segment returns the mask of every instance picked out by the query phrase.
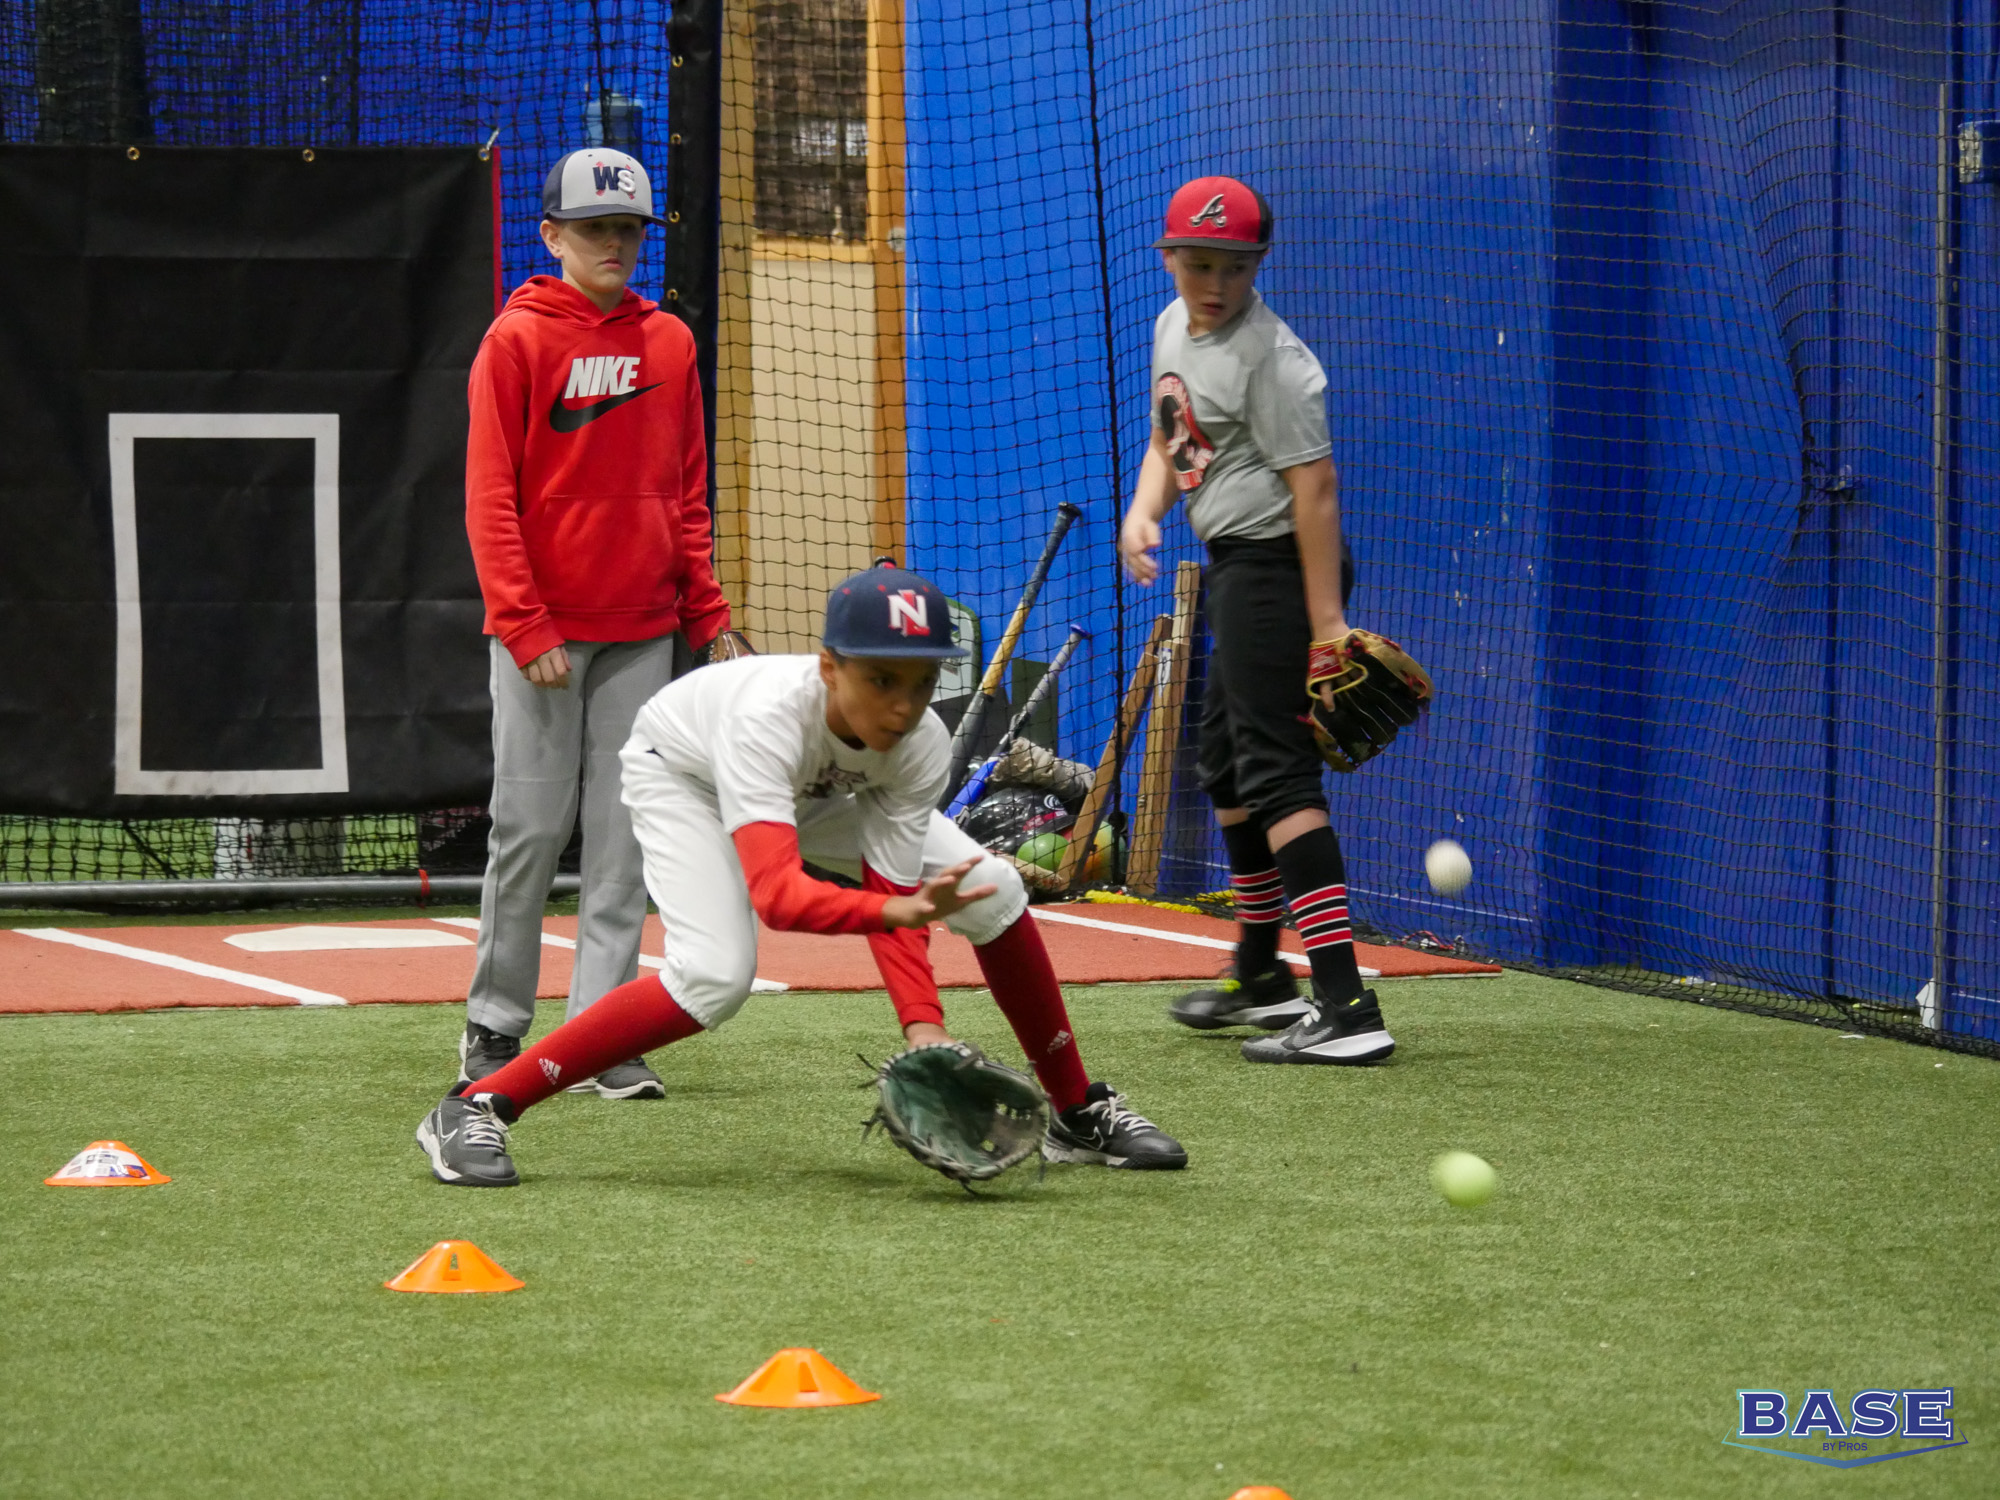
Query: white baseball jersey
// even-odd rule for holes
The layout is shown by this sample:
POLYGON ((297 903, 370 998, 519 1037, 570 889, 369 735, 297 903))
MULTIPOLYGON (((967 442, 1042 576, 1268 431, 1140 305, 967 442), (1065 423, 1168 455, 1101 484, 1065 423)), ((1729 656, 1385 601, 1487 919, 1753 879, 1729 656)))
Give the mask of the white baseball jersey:
POLYGON ((1187 305, 1178 297, 1155 321, 1151 407, 1154 427, 1165 435, 1172 472, 1197 536, 1206 541, 1224 537, 1263 540, 1294 531, 1291 493, 1278 471, 1327 457, 1331 450, 1324 398, 1327 376, 1313 353, 1253 289, 1245 309, 1225 327, 1199 336, 1189 333, 1187 305))
POLYGON ((637 715, 630 749, 644 748, 714 809, 726 834, 756 822, 812 824, 839 810, 829 805, 844 798, 853 805, 856 851, 876 873, 901 886, 915 886, 923 875, 925 839, 948 773, 949 733, 928 709, 916 726, 888 753, 853 747, 833 736, 826 723, 826 693, 816 656, 771 656, 739 658, 690 673, 657 693, 637 715))

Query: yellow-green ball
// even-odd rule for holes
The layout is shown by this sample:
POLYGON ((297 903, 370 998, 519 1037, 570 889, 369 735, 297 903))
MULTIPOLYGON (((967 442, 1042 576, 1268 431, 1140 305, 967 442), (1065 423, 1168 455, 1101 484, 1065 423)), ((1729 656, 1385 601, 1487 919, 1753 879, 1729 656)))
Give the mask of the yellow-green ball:
POLYGON ((1493 1195, 1497 1182, 1497 1175, 1491 1165, 1477 1156, 1465 1151, 1450 1151, 1440 1155, 1431 1163, 1430 1174, 1432 1184, 1447 1201, 1457 1207, 1475 1207, 1486 1203, 1493 1195))
POLYGON ((1063 834, 1051 831, 1033 836, 1020 845, 1016 852, 1016 859, 1052 872, 1059 870, 1067 847, 1067 841, 1063 834))

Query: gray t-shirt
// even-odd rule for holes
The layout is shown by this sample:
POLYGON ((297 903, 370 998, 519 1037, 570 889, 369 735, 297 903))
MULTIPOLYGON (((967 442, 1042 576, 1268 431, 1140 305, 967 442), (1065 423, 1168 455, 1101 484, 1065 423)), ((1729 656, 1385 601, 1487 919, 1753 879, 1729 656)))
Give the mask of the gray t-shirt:
POLYGON ((1316 357, 1253 289, 1248 305, 1229 325, 1199 337, 1189 334, 1186 303, 1177 298, 1155 321, 1151 394, 1153 426, 1165 435, 1172 471, 1197 536, 1206 542, 1223 537, 1254 539, 1277 537, 1294 531, 1291 493, 1277 471, 1329 456, 1331 448, 1324 402, 1326 375, 1316 357))

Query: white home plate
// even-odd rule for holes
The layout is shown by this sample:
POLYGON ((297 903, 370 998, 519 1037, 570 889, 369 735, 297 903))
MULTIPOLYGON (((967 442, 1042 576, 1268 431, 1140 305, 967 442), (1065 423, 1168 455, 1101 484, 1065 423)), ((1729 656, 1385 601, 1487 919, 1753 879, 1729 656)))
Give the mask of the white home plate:
POLYGON ((353 926, 299 926, 226 936, 224 942, 251 952, 288 952, 381 949, 403 949, 472 946, 472 940, 453 933, 427 928, 376 928, 353 926))

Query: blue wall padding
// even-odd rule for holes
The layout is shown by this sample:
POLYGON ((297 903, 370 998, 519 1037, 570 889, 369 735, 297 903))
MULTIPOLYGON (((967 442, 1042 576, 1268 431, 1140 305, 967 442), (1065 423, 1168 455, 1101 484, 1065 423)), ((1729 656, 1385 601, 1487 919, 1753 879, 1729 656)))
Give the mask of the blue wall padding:
MULTIPOLYGON (((1442 695, 1429 723, 1355 777, 1329 779, 1359 917, 1395 932, 1430 929, 1498 955, 1553 966, 1617 966, 1909 1007, 1931 972, 1932 700, 1931 235, 1937 83, 1957 75, 1954 109, 2000 111, 1986 53, 1949 60, 1941 12, 1885 17, 1751 0, 1718 13, 1587 0, 1385 6, 1348 2, 1313 7, 1096 5, 1052 4, 924 7, 910 30, 912 561, 949 579, 997 631, 1053 500, 1072 497, 1089 514, 1033 643, 1045 655, 1073 613, 1124 637, 1074 669, 1061 723, 1066 753, 1093 757, 1132 653, 1163 598, 1116 584, 1111 541, 1143 447, 1150 324, 1171 293, 1149 244, 1165 197, 1185 177, 1224 170, 1257 184, 1276 208, 1279 240, 1259 285, 1323 359, 1345 517, 1362 575, 1351 618, 1403 641, 1436 672, 1442 695), (1463 900, 1440 900, 1423 884, 1421 850, 1447 834, 1469 845, 1479 877, 1463 900)), ((2000 397, 1972 372, 1993 366, 1995 210, 1990 188, 1958 195, 1959 240, 1989 274, 1965 276, 1956 327, 1949 599, 1949 1025, 2000 1036, 2000 875, 1993 846, 2000 751, 2000 550, 1990 484, 2000 397)), ((1220 854, 1184 776, 1163 874, 1181 892, 1224 885, 1220 854)), ((1197 555, 1177 519, 1166 560, 1197 555)))

